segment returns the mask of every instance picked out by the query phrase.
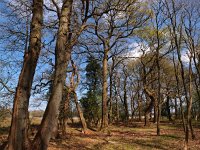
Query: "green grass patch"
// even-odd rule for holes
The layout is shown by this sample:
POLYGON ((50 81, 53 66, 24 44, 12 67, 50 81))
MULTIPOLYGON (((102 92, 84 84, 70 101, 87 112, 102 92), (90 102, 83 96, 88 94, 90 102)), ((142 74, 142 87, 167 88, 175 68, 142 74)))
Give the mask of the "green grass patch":
POLYGON ((163 129, 172 130, 176 130, 178 127, 174 125, 161 125, 160 128, 163 129))
POLYGON ((161 135, 160 138, 164 140, 177 140, 181 138, 180 136, 170 134, 168 135, 161 135))
POLYGON ((0 127, 0 135, 7 134, 9 133, 9 127, 0 127))

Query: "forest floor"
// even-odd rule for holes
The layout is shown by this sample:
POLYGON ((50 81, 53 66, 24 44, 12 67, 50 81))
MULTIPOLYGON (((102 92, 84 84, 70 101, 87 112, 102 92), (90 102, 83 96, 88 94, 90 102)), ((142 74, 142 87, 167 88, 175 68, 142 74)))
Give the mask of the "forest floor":
MULTIPOLYGON (((151 123, 150 127, 144 127, 144 122, 135 122, 128 125, 121 124, 109 126, 108 130, 102 131, 90 131, 86 134, 82 134, 80 126, 74 124, 69 126, 67 133, 68 133, 65 138, 58 138, 50 141, 50 144, 48 150, 157 150, 155 149, 162 150, 170 150, 174 149, 179 150, 183 149, 184 141, 184 133, 181 124, 174 124, 166 122, 161 122, 161 135, 159 136, 156 135, 156 124, 151 123)), ((189 144, 189 148, 192 150, 200 150, 200 127, 196 125, 194 129, 196 137, 194 141, 190 139, 189 144)), ((0 145, 7 138, 8 128, 0 128, 0 145)))

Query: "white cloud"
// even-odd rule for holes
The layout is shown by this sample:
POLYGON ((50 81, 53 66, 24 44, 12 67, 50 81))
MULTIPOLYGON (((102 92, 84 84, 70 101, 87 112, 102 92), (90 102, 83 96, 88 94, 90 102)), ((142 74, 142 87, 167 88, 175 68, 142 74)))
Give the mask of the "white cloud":
MULTIPOLYGON (((136 43, 138 42, 133 42, 133 43, 129 45, 129 49, 131 49, 131 51, 127 52, 126 55, 128 57, 133 57, 138 58, 142 56, 142 55, 147 53, 150 52, 150 47, 144 43, 142 42, 136 43)), ((187 50, 183 50, 185 51, 182 51, 181 55, 181 59, 183 62, 184 63, 188 64, 190 60, 189 59, 188 54, 191 53, 187 50)))
POLYGON ((187 49, 186 51, 182 51, 181 55, 181 59, 183 62, 184 63, 189 63, 189 61, 190 61, 188 56, 189 52, 187 49))
POLYGON ((142 56, 144 54, 145 54, 150 51, 150 49, 146 44, 141 42, 137 43, 138 42, 133 42, 133 43, 129 45, 129 49, 130 49, 132 50, 126 53, 127 57, 131 57, 138 58, 142 56))

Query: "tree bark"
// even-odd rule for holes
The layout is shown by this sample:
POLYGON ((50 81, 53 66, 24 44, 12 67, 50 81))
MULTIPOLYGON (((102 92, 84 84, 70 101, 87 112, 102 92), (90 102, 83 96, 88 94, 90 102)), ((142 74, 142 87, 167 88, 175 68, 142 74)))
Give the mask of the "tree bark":
POLYGON ((175 98, 175 120, 178 119, 178 109, 177 98, 175 98))
POLYGON ((65 86, 63 92, 62 100, 60 104, 59 115, 59 128, 62 132, 62 135, 64 138, 67 132, 66 130, 67 126, 67 121, 68 117, 67 115, 69 111, 68 112, 69 108, 69 104, 70 94, 68 91, 69 91, 69 88, 68 90, 65 86))
POLYGON ((142 121, 141 112, 141 104, 140 95, 138 91, 138 109, 139 121, 141 122, 142 121))
POLYGON ((80 118, 83 130, 84 133, 86 133, 87 129, 87 125, 85 119, 83 115, 83 113, 80 106, 78 102, 78 100, 76 92, 73 92, 74 96, 74 99, 78 113, 80 118))
POLYGON ((109 97, 110 95, 109 100, 110 105, 109 114, 109 123, 112 124, 112 118, 113 120, 112 115, 112 108, 113 110, 112 105, 113 91, 112 92, 113 84, 113 79, 112 81, 113 77, 114 63, 114 59, 111 60, 113 60, 111 69, 110 74, 110 93, 109 97))
POLYGON ((62 7, 59 18, 59 26, 56 44, 55 53, 55 71, 53 83, 52 92, 46 109, 39 129, 34 140, 32 149, 35 150, 46 150, 48 146, 50 138, 51 138, 52 130, 56 124, 57 122, 59 110, 59 106, 62 99, 62 96, 63 90, 66 74, 66 70, 71 54, 71 48, 67 47, 68 43, 69 33, 70 18, 71 16, 72 6, 73 0, 65 0, 62 7))
POLYGON ((166 107, 169 121, 172 121, 171 113, 170 108, 170 98, 171 97, 167 96, 166 107))
POLYGON ((107 87, 108 89, 107 80, 108 69, 107 67, 108 63, 107 65, 108 61, 108 51, 106 48, 104 52, 103 65, 103 87, 102 91, 103 89, 102 94, 102 118, 101 129, 108 127, 108 117, 107 102, 107 87))
POLYGON ((37 63, 41 49, 41 34, 43 18, 43 0, 34 0, 33 3, 33 11, 32 9, 33 14, 31 24, 30 31, 30 35, 28 51, 27 52, 25 51, 23 66, 20 74, 18 83, 14 99, 14 103, 12 115, 12 119, 10 131, 8 139, 8 149, 11 150, 20 150, 29 149, 28 130, 28 125, 29 117, 28 110, 30 94, 33 80, 37 63))
POLYGON ((127 99, 127 88, 126 90, 127 84, 127 77, 125 74, 124 85, 124 102, 125 114, 127 124, 129 120, 128 104, 127 99))
POLYGON ((153 107, 155 102, 155 98, 154 93, 150 91, 149 91, 145 86, 144 91, 149 98, 150 98, 150 102, 145 111, 145 126, 149 126, 150 124, 149 123, 149 119, 150 113, 153 107))
POLYGON ((66 98, 64 105, 64 115, 62 127, 62 135, 64 136, 67 132, 67 121, 68 119, 67 114, 69 111, 70 96, 70 93, 67 93, 66 98))
POLYGON ((150 121, 149 123, 150 117, 150 112, 145 112, 145 122, 144 126, 148 126, 146 127, 150 126, 150 121))
POLYGON ((157 105, 158 107, 157 103, 158 104, 157 100, 154 104, 154 114, 153 123, 156 123, 157 121, 158 113, 158 109, 157 105))
POLYGON ((191 132, 192 139, 195 139, 195 137, 192 125, 191 111, 192 107, 192 100, 193 102, 192 95, 192 61, 191 63, 192 59, 190 55, 189 71, 189 101, 187 103, 187 123, 191 132))
POLYGON ((160 136, 160 125, 161 111, 161 104, 158 104, 158 110, 157 123, 157 135, 160 136))
MULTIPOLYGON (((119 110, 118 101, 118 97, 116 97, 116 104, 115 102, 116 106, 116 119, 118 125, 119 122, 119 110)), ((116 94, 117 96, 117 93, 116 94)))

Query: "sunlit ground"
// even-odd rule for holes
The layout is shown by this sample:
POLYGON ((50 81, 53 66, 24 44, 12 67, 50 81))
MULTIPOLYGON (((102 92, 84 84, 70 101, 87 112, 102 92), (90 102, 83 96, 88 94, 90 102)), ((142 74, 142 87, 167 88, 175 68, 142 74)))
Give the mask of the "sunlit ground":
MULTIPOLYGON (((151 123, 151 127, 144 127, 144 122, 133 122, 125 126, 124 124, 114 125, 111 126, 107 129, 103 131, 95 131, 89 130, 88 134, 83 134, 81 131, 80 125, 76 123, 77 124, 69 124, 68 131, 67 129, 67 134, 64 138, 61 136, 56 139, 50 141, 50 144, 48 150, 107 150, 152 150, 157 149, 162 150, 183 149, 184 139, 184 133, 182 127, 182 125, 177 123, 175 124, 164 122, 161 123, 161 136, 156 136, 156 124, 151 123)), ((198 125, 195 125, 195 131, 196 139, 194 140, 190 139, 189 146, 191 150, 200 150, 200 129, 198 125)), ((6 127, 6 121, 1 123, 0 134, 0 144, 7 140, 6 139, 9 131, 9 127, 6 127)), ((37 119, 32 122, 35 124, 39 122, 38 117, 37 119)), ((7 123, 10 122, 8 118, 7 123)))

